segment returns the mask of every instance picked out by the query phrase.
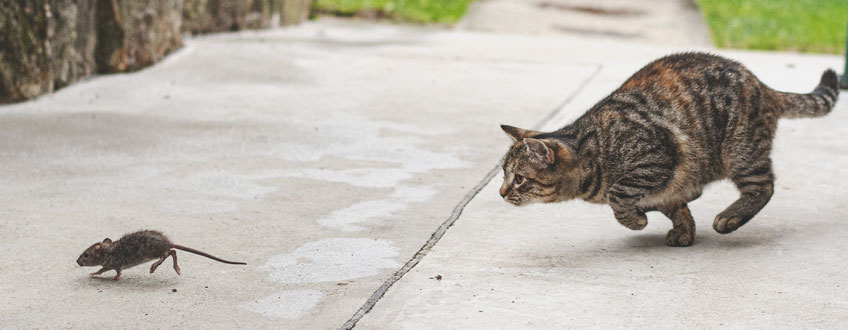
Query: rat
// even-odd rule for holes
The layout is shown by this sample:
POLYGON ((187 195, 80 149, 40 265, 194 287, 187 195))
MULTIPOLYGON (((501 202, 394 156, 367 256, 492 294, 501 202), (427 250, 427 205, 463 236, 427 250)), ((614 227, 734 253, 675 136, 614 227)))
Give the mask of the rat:
POLYGON ((154 272, 165 260, 170 255, 173 259, 173 267, 177 274, 181 274, 180 269, 177 263, 176 249, 204 256, 223 263, 232 264, 247 265, 243 262, 235 262, 224 260, 201 251, 172 243, 162 232, 153 230, 143 230, 127 234, 114 242, 109 238, 92 245, 83 252, 76 262, 81 266, 103 266, 99 271, 88 274, 92 277, 113 269, 118 273, 113 280, 119 280, 123 269, 133 267, 151 260, 159 259, 150 268, 150 273, 154 272))

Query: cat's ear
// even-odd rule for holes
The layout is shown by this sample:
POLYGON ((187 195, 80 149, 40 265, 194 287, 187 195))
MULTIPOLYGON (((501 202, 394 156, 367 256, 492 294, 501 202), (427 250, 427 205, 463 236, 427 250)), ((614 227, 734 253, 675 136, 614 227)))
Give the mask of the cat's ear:
POLYGON ((556 158, 553 150, 542 141, 537 139, 531 138, 524 138, 523 141, 531 155, 533 155, 534 160, 546 165, 550 165, 554 163, 556 158))
POLYGON ((541 132, 530 130, 523 129, 507 125, 501 125, 502 130, 513 139, 514 142, 521 140, 527 137, 531 137, 536 135, 541 134, 541 132))

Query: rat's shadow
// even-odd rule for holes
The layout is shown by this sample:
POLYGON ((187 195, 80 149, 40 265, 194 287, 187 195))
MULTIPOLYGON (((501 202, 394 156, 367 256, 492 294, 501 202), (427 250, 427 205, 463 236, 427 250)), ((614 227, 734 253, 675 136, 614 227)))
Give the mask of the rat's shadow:
POLYGON ((85 275, 76 279, 77 283, 82 286, 90 286, 98 288, 125 288, 158 289, 168 287, 172 287, 180 282, 175 273, 173 277, 155 276, 144 276, 145 274, 128 274, 124 272, 119 280, 114 280, 114 273, 101 275, 102 276, 89 277, 85 275))

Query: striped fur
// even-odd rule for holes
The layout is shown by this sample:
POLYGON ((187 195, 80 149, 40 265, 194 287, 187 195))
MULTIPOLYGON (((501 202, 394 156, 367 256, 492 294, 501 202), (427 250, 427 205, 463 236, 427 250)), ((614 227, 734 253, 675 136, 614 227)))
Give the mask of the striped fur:
POLYGON ((715 217, 713 228, 720 233, 730 233, 746 223, 766 205, 773 193, 774 181, 769 154, 779 118, 818 117, 830 112, 838 98, 837 79, 834 71, 827 69, 813 93, 798 94, 775 91, 764 84, 739 63, 715 55, 700 53, 684 53, 667 56, 652 62, 637 72, 618 89, 595 105, 573 123, 553 132, 539 132, 503 125, 503 130, 515 141, 503 160, 504 180, 500 193, 506 201, 518 206, 536 202, 558 202, 577 198, 610 205, 617 220, 630 229, 639 230, 647 225, 646 211, 660 211, 672 220, 674 228, 668 233, 666 243, 671 246, 688 246, 694 242, 695 226, 687 204, 698 197, 709 182, 730 178, 740 192, 740 198, 715 217))

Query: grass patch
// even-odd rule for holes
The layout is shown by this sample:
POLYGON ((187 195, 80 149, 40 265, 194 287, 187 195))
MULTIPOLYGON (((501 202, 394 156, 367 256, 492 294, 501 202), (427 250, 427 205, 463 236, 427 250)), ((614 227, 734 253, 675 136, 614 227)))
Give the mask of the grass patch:
POLYGON ((804 52, 831 53, 842 53, 845 49, 846 27, 848 23, 848 1, 844 0, 697 0, 710 29, 713 40, 718 47, 769 50, 788 50, 804 52))
POLYGON ((472 0, 316 0, 313 4, 313 12, 347 16, 354 16, 359 15, 384 17, 397 20, 421 23, 431 23, 452 24, 458 21, 466 12, 468 7, 472 0))

